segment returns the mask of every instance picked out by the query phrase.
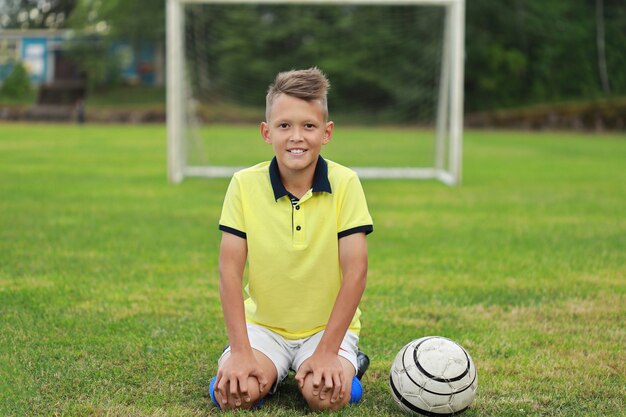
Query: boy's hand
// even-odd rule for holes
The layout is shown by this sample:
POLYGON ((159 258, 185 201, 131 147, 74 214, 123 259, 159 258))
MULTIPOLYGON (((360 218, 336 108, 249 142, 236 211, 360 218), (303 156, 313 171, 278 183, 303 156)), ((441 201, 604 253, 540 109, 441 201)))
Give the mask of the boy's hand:
POLYGON ((251 399, 248 392, 248 377, 254 377, 258 380, 260 392, 264 392, 268 382, 266 375, 253 354, 235 353, 232 352, 222 367, 218 371, 215 387, 218 394, 218 400, 224 404, 228 404, 228 394, 230 394, 234 400, 237 407, 241 405, 241 401, 250 402, 251 399))
POLYGON ((345 396, 346 386, 344 379, 344 372, 338 355, 330 353, 321 353, 315 352, 312 356, 303 362, 298 371, 295 377, 301 390, 304 386, 305 380, 308 374, 312 374, 313 395, 319 396, 320 400, 324 400, 330 394, 331 403, 334 403, 345 396))

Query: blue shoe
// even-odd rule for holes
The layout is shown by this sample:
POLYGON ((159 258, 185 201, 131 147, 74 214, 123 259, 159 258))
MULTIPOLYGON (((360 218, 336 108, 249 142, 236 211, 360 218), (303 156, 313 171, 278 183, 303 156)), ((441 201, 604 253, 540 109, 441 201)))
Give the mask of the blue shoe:
POLYGON ((217 408, 221 410, 221 408, 215 396, 215 392, 214 392, 216 380, 216 376, 214 376, 211 380, 210 382, 209 391, 212 402, 214 403, 217 408))
POLYGON ((362 398, 363 394, 363 390, 362 385, 359 379, 355 376, 356 377, 353 377, 351 389, 350 404, 355 404, 359 402, 362 398))

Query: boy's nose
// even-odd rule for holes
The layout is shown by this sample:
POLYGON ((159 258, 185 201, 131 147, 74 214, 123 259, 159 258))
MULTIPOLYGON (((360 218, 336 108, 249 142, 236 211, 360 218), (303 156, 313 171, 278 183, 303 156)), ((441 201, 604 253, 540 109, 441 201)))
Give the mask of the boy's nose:
POLYGON ((301 129, 297 129, 297 128, 293 130, 293 132, 291 138, 292 141, 299 141, 303 139, 303 137, 301 129))

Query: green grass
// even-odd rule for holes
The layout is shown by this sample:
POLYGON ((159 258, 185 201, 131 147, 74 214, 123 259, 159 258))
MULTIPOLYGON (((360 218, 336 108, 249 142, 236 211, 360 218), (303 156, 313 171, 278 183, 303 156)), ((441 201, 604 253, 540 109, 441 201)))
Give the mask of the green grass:
MULTIPOLYGON (((434 158, 434 132, 423 129, 400 128, 386 129, 381 127, 371 128, 361 128, 337 126, 334 131, 331 142, 323 148, 323 156, 349 166, 409 166, 429 166, 434 158)), ((253 165, 259 161, 271 159, 273 155, 272 148, 263 142, 257 127, 242 125, 229 127, 217 124, 201 129, 200 138, 192 139, 189 153, 192 165, 197 164, 227 165, 234 164, 245 166, 253 165)))
MULTIPOLYGON (((401 416, 387 388, 388 370, 395 353, 411 339, 433 334, 448 336, 467 348, 479 369, 479 391, 466 416, 626 416, 626 163, 626 137, 619 135, 469 131, 465 137, 464 184, 453 189, 435 182, 367 180, 363 182, 376 230, 369 238, 370 264, 368 288, 361 304, 364 313, 361 345, 373 362, 364 379, 365 401, 338 414, 349 416, 401 416)), ((164 126, 92 126, 0 124, 0 416, 201 416, 217 414, 207 395, 208 382, 216 369, 216 360, 226 340, 217 291, 218 216, 228 180, 187 180, 177 187, 166 183, 164 126)), ((339 129, 326 150, 329 157, 352 164, 368 158, 403 164, 407 154, 417 150, 407 140, 401 151, 383 154, 385 141, 401 137, 402 131, 339 129)), ((242 164, 271 155, 269 147, 262 147, 256 127, 237 127, 230 134, 223 128, 223 163, 242 164)), ((267 416, 297 416, 307 413, 292 381, 254 415, 267 416)))

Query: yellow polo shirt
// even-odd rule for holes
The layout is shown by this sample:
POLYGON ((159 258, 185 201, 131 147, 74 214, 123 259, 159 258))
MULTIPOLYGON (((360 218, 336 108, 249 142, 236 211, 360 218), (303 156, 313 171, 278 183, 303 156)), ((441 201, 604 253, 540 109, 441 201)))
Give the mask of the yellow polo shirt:
MULTIPOLYGON (((248 283, 245 289, 248 297, 245 301, 246 321, 266 327, 288 339, 298 339, 310 336, 324 329, 329 318, 342 282, 342 273, 339 261, 338 240, 353 233, 363 232, 367 234, 373 231, 373 224, 360 182, 355 172, 320 156, 317 163, 312 188, 298 201, 294 201, 281 182, 275 158, 235 173, 227 190, 219 224, 220 230, 236 235, 247 240, 248 254, 248 283)), ((360 310, 358 308, 349 328, 358 335, 360 330, 360 310)))

